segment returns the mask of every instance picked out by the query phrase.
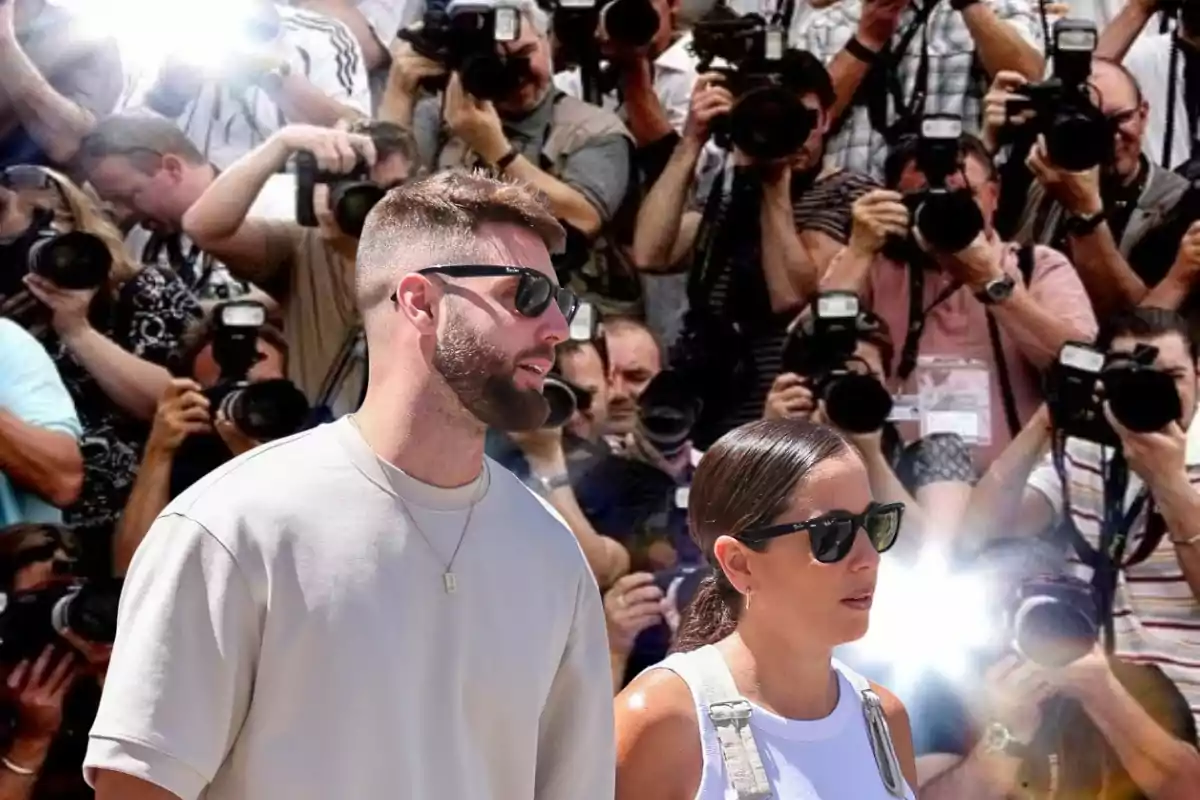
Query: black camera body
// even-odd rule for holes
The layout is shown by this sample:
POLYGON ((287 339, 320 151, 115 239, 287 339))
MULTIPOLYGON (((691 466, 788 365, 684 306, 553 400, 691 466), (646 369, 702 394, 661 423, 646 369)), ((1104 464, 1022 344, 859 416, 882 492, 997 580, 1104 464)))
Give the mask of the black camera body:
POLYGON ((570 63, 580 63, 597 53, 597 37, 603 35, 607 40, 624 47, 644 47, 652 41, 659 28, 660 22, 658 13, 649 0, 554 0, 552 13, 554 37, 561 47, 565 60, 570 63))
POLYGON ((73 290, 96 289, 108 280, 112 264, 112 256, 104 242, 96 236, 82 231, 58 232, 53 227, 53 212, 37 210, 27 231, 8 244, 0 245, 0 296, 9 297, 23 289, 22 278, 31 273, 45 278, 63 289, 73 290))
POLYGON ((891 412, 893 401, 886 388, 872 376, 850 368, 860 339, 879 325, 874 317, 862 312, 858 296, 849 292, 821 292, 813 303, 811 319, 803 322, 794 329, 785 344, 782 359, 783 370, 807 378, 814 400, 824 401, 826 412, 831 422, 847 432, 864 433, 879 430, 891 412))
POLYGON ((960 150, 962 127, 960 118, 947 115, 928 115, 921 120, 917 144, 916 165, 926 179, 926 187, 904 195, 904 202, 910 213, 910 224, 930 246, 941 252, 952 253, 966 248, 983 230, 984 218, 969 188, 951 188, 947 185, 949 177, 962 169, 960 150))
POLYGON ((545 379, 543 385, 543 394, 549 406, 549 413, 543 427, 550 428, 559 428, 565 425, 577 410, 587 411, 590 407, 592 397, 588 392, 565 378, 558 371, 552 371, 545 379))
POLYGON ((308 227, 318 227, 318 222, 314 205, 314 190, 318 184, 330 186, 329 203, 339 229, 346 234, 355 238, 360 237, 367 215, 386 194, 386 190, 371 180, 369 165, 361 157, 353 170, 346 174, 334 174, 320 170, 312 153, 300 152, 295 155, 295 170, 297 187, 296 202, 296 219, 298 224, 308 227))
POLYGON ((1054 164, 1069 171, 1085 171, 1112 160, 1112 128, 1092 99, 1088 82, 1091 72, 1091 63, 1098 39, 1096 25, 1093 21, 1067 18, 1056 22, 1053 32, 1053 75, 1043 82, 1027 84, 1018 91, 1023 97, 1008 100, 1004 114, 1009 119, 1028 111, 1033 111, 1033 118, 1027 125, 1032 133, 1044 136, 1049 157, 1054 164))
POLYGON ((686 447, 703 407, 698 393, 682 373, 672 370, 664 370, 653 378, 639 398, 639 428, 647 441, 659 454, 668 459, 678 456, 686 447))
POLYGON ((116 635, 118 603, 123 582, 119 579, 93 582, 78 579, 42 588, 3 595, 3 607, 0 611, 0 663, 13 664, 24 659, 35 659, 46 646, 60 642, 62 635, 68 631, 86 641, 95 644, 112 644, 116 635))
POLYGON ((1098 642, 1102 622, 1099 599, 1095 590, 1089 582, 1070 575, 1054 575, 1028 579, 1019 589, 1011 609, 1011 626, 1014 647, 1021 656, 1043 667, 1058 668, 1067 666, 1090 652, 1098 642))
POLYGON ((1047 404, 1054 428, 1069 436, 1108 446, 1119 446, 1120 440, 1102 411, 1106 400, 1120 424, 1136 432, 1151 432, 1161 430, 1182 415, 1181 402, 1172 377, 1153 366, 1158 349, 1142 344, 1132 353, 1104 353, 1087 344, 1069 343, 1062 348, 1048 375, 1046 390, 1047 404))
MULTIPOLYGON (((516 40, 520 37, 521 11, 515 6, 503 4, 503 0, 454 0, 445 7, 429 4, 419 30, 400 30, 398 37, 409 43, 417 53, 443 66, 447 71, 458 73, 465 92, 481 100, 496 100, 516 90, 529 73, 528 58, 500 53, 499 44, 516 40)), ((443 91, 448 78, 441 76, 422 81, 421 86, 428 91, 443 91)))
POLYGON ((711 12, 697 22, 693 29, 692 51, 699 61, 697 73, 716 72, 724 76, 726 86, 736 100, 728 118, 714 120, 712 127, 714 139, 720 146, 727 148, 732 144, 752 158, 765 161, 782 159, 795 153, 808 138, 816 124, 816 114, 800 102, 795 91, 785 86, 784 75, 786 36, 782 29, 770 25, 758 14, 737 15, 723 4, 718 4, 711 12), (716 68, 711 64, 719 58, 730 66, 716 68))
POLYGON ((204 392, 210 402, 214 417, 221 411, 246 435, 258 441, 268 441, 295 433, 303 424, 309 412, 308 401, 296 386, 285 378, 251 383, 246 379, 250 370, 260 357, 257 349, 259 332, 266 321, 266 308, 256 301, 234 301, 222 304, 215 309, 216 329, 212 346, 213 356, 221 371, 221 377, 216 385, 204 392))

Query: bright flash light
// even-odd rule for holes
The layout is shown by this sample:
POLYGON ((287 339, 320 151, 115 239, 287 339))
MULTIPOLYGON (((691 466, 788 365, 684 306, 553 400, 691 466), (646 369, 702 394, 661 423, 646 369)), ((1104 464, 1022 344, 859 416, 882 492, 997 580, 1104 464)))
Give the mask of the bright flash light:
POLYGON ((907 692, 931 671, 954 683, 967 679, 974 655, 994 643, 998 639, 1001 615, 985 577, 970 571, 953 570, 944 555, 938 552, 927 552, 913 565, 885 558, 881 563, 867 636, 847 649, 856 659, 888 665, 892 669, 891 687, 899 693, 907 692))
POLYGON ((207 0, 201 3, 154 0, 58 0, 57 4, 70 10, 78 36, 97 39, 110 38, 117 42, 126 71, 136 74, 154 74, 168 57, 201 70, 217 69, 234 52, 252 47, 253 41, 250 23, 260 5, 256 0, 207 0))

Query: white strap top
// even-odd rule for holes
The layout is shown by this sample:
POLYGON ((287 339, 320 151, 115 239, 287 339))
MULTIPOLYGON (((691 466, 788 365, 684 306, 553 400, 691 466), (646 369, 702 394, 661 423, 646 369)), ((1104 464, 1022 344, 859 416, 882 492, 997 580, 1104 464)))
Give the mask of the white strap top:
POLYGON ((703 751, 703 770, 697 800, 916 800, 912 790, 904 780, 878 700, 866 679, 835 660, 832 664, 839 678, 839 700, 833 712, 825 719, 810 721, 785 719, 747 701, 737 690, 722 654, 709 645, 692 652, 672 655, 655 667, 672 670, 688 684, 695 705, 703 751))

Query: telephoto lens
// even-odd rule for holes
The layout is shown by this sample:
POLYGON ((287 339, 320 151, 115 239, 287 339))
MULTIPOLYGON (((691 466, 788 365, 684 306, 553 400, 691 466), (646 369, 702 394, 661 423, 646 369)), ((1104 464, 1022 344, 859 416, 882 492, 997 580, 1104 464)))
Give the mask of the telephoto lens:
POLYGON ((1014 642, 1021 655, 1043 667, 1060 668, 1069 665, 1091 651, 1098 640, 1100 628, 1100 613, 1095 591, 1089 582, 1067 575, 1038 578, 1026 582, 1021 588, 1012 618, 1014 642))
POLYGON ((79 231, 41 237, 31 245, 28 255, 30 271, 51 281, 62 289, 75 290, 94 289, 104 284, 108 278, 112 264, 112 256, 106 244, 94 235, 79 231))
POLYGON ((577 406, 575 393, 571 387, 562 380, 553 376, 546 376, 543 385, 543 395, 547 401, 549 408, 549 412, 543 427, 548 428, 559 428, 566 424, 575 412, 577 406))
POLYGON ((240 431, 256 441, 271 441, 296 433, 306 422, 310 409, 306 396, 291 382, 285 379, 276 379, 241 385, 226 394, 220 404, 220 409, 236 426, 240 431))
POLYGON ((1111 354, 1101 374, 1105 395, 1113 415, 1125 427, 1135 432, 1144 433, 1160 431, 1182 416, 1181 403, 1173 376, 1153 367, 1153 361, 1158 356, 1155 348, 1147 347, 1141 352, 1130 354, 1111 354))
POLYGON ((885 423, 893 408, 893 399, 885 387, 871 375, 849 372, 830 374, 818 389, 818 395, 823 398, 829 421, 842 430, 852 433, 867 433, 879 430, 885 423))
POLYGON ((334 185, 330 194, 330 203, 333 209, 335 221, 342 232, 357 239, 362 233, 367 216, 374 207, 386 195, 386 189, 370 181, 345 181, 334 185))

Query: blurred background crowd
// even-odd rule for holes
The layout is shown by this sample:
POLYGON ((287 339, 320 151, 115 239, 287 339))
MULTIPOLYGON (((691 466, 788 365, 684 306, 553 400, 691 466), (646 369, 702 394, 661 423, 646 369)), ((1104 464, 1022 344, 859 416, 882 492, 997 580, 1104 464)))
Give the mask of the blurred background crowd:
POLYGON ((0 641, 0 799, 90 797, 79 770, 112 636, 121 575, 152 521, 173 497, 219 464, 257 445, 354 411, 365 387, 365 345, 352 297, 357 238, 368 210, 392 187, 445 168, 485 169, 536 188, 569 233, 557 276, 586 299, 547 383, 552 415, 541 431, 490 437, 488 452, 546 499, 571 527, 605 597, 614 690, 667 654, 696 585, 713 567, 687 533, 688 485, 701 452, 725 432, 757 418, 811 417, 846 432, 866 459, 877 501, 908 504, 899 545, 883 559, 870 635, 837 656, 900 694, 912 717, 922 781, 973 763, 955 797, 1155 797, 1172 739, 1196 747, 1200 670, 1200 425, 1194 434, 1199 346, 1194 289, 1200 272, 1200 4, 1192 0, 780 0, 342 0, 163 2, 128 0, 0 0, 0 641), (1136 702, 1136 714, 1112 725, 1113 683, 1136 702), (1057 671, 1053 694, 1031 675, 1057 671))

